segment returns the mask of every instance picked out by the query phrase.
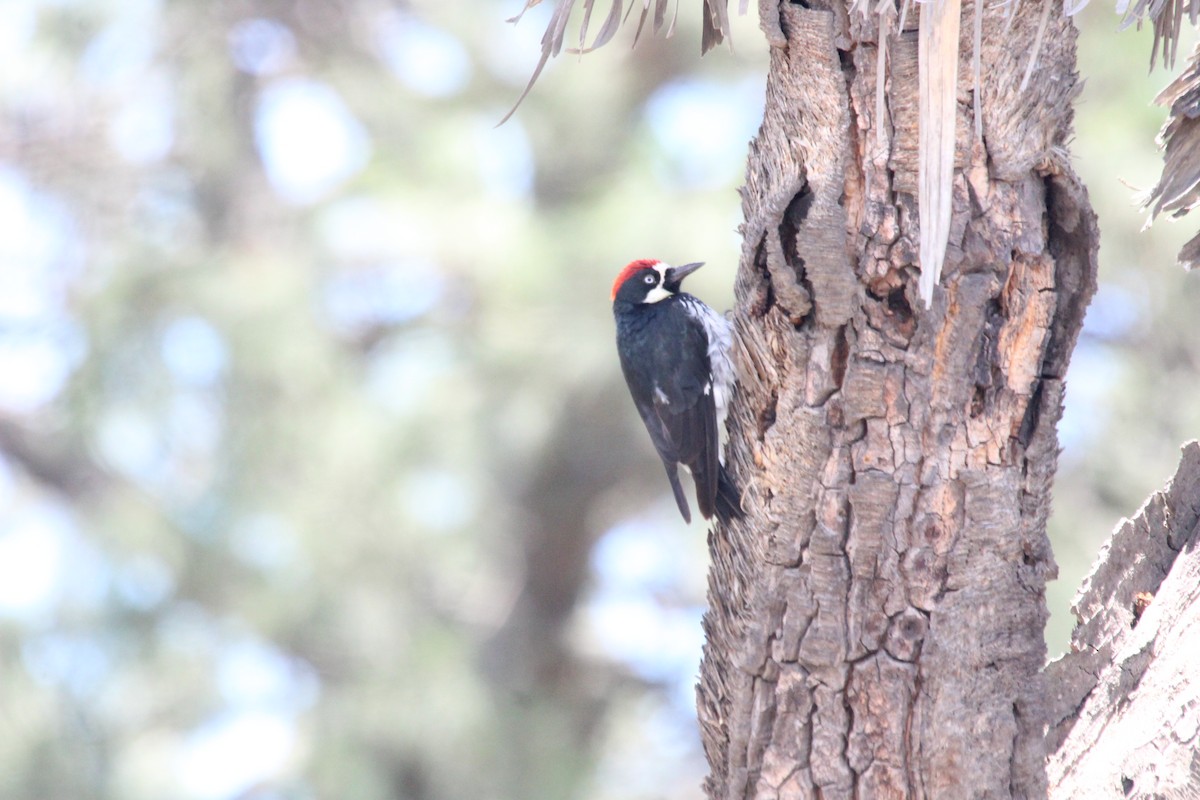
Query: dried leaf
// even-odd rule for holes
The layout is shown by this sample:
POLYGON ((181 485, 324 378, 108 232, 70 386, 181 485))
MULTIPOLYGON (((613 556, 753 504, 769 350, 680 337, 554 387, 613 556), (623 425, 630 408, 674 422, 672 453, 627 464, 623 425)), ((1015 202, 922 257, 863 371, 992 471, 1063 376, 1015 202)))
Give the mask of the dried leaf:
MULTIPOLYGON (((613 0, 609 13, 591 46, 569 49, 569 53, 577 55, 587 54, 596 50, 608 43, 619 29, 622 22, 621 13, 623 7, 622 0, 613 0)), ((590 4, 593 0, 584 0, 590 4)))
POLYGON ((1196 206, 1200 198, 1200 124, 1195 120, 1186 120, 1178 129, 1176 134, 1168 144, 1163 173, 1159 183, 1151 192, 1152 216, 1167 212, 1174 217, 1183 216, 1196 206))
POLYGON ((1194 270, 1200 267, 1200 234, 1186 242, 1178 256, 1178 260, 1181 266, 1188 270, 1194 270))
MULTIPOLYGON (((574 0, 563 0, 555 11, 541 41, 543 52, 549 49, 551 56, 557 56, 561 50, 564 39, 567 22, 574 4, 574 0)), ((585 0, 586 3, 593 0, 585 0)))
POLYGON ((620 25, 623 4, 622 0, 613 0, 609 14, 596 38, 589 49, 589 51, 597 49, 608 43, 614 36, 620 25))
POLYGON ((701 51, 702 55, 731 36, 730 22, 728 17, 727 0, 703 0, 702 46, 701 51))
POLYGON ((666 12, 670 0, 656 0, 656 4, 654 20, 654 26, 653 30, 656 35, 659 32, 664 24, 666 12))
POLYGON ((1162 213, 1181 216, 1191 210, 1200 198, 1200 118, 1200 53, 1199 45, 1187 68, 1156 97, 1155 103, 1170 107, 1169 117, 1158 137, 1160 147, 1164 152, 1164 168, 1159 182, 1149 194, 1142 207, 1151 209, 1150 220, 1162 213))
POLYGON ((649 14, 651 0, 643 0, 643 9, 636 29, 632 46, 636 46, 649 14))
POLYGON ((561 48, 567 22, 574 4, 575 0, 561 0, 552 16, 541 41, 541 55, 530 79, 525 88, 510 111, 497 123, 497 127, 507 121, 513 114, 531 90, 540 74, 551 57, 558 54, 561 48))
POLYGON ((1185 14, 1194 26, 1200 17, 1200 0, 1134 0, 1131 6, 1128 0, 1119 0, 1117 7, 1118 13, 1123 13, 1123 18, 1119 26, 1122 30, 1136 24, 1140 28, 1143 22, 1148 19, 1152 22, 1154 33, 1150 67, 1152 71, 1158 62, 1158 57, 1161 51, 1163 63, 1168 69, 1173 68, 1178 52, 1179 41, 1183 27, 1182 22, 1185 14))
MULTIPOLYGON (((1141 207, 1150 209, 1147 226, 1162 213, 1178 218, 1187 214, 1200 203, 1200 44, 1191 56, 1188 67, 1155 98, 1156 104, 1169 107, 1170 113, 1158 137, 1159 146, 1164 152, 1164 166, 1159 182, 1147 195, 1141 207)), ((1178 262, 1187 269, 1194 269, 1200 266, 1200 234, 1187 242, 1178 255, 1178 262)))
POLYGON ((710 0, 704 0, 702 20, 702 38, 701 55, 707 53, 711 48, 720 43, 720 34, 714 26, 712 17, 709 8, 709 4, 710 0))
POLYGON ((578 43, 579 52, 585 49, 587 31, 589 27, 591 17, 594 7, 594 3, 590 0, 585 0, 584 7, 584 16, 580 27, 578 43))
MULTIPOLYGON (((550 59, 559 55, 563 48, 566 27, 576 0, 557 0, 557 4, 541 41, 541 55, 529 81, 513 107, 498 124, 502 124, 509 119, 527 96, 550 59)), ((623 19, 624 0, 611 0, 609 13, 592 43, 587 45, 586 40, 596 0, 582 0, 584 11, 579 33, 578 47, 566 49, 568 53, 581 54, 595 50, 611 41, 619 28, 632 12, 638 0, 632 1, 623 19)), ((715 45, 732 38, 726 0, 703 0, 702 54, 715 45)), ((634 36, 634 45, 638 42, 650 13, 651 4, 654 3, 654 34, 660 30, 665 22, 669 0, 641 0, 642 10, 634 36)), ((539 4, 543 0, 526 0, 521 12, 507 21, 517 23, 529 9, 539 4)), ((673 35, 678 16, 680 0, 677 0, 674 14, 665 35, 669 38, 673 35)), ((741 13, 745 13, 749 0, 741 0, 740 7, 741 13)))
POLYGON ((674 34, 675 29, 678 17, 679 5, 682 0, 676 0, 675 12, 674 12, 670 26, 669 26, 666 34, 666 38, 671 38, 674 34))
POLYGON ((1084 9, 1088 4, 1089 0, 1063 0, 1063 15, 1067 17, 1072 17, 1084 9))
POLYGON ((514 24, 518 23, 520 20, 528 10, 534 7, 542 2, 542 0, 527 0, 526 4, 519 13, 515 16, 507 19, 506 22, 514 24))
POLYGON ((1172 125, 1176 124, 1179 117, 1194 118, 1200 115, 1200 44, 1190 60, 1189 65, 1179 76, 1160 92, 1154 100, 1155 104, 1169 108, 1170 118, 1159 136, 1160 144, 1165 141, 1172 125))
POLYGON ((1178 49, 1178 45, 1182 27, 1182 21, 1185 3, 1177 1, 1170 4, 1173 8, 1173 12, 1168 18, 1171 25, 1168 37, 1164 45, 1164 66, 1169 69, 1173 68, 1178 49))

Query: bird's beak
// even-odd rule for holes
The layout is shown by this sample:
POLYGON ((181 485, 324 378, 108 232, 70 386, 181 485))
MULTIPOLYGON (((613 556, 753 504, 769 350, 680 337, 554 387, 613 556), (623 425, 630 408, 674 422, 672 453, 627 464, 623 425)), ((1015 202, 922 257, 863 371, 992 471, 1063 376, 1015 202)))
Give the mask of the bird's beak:
POLYGON ((686 277, 700 268, 706 262, 696 262, 680 266, 671 268, 667 271, 666 282, 675 285, 680 284, 686 277))

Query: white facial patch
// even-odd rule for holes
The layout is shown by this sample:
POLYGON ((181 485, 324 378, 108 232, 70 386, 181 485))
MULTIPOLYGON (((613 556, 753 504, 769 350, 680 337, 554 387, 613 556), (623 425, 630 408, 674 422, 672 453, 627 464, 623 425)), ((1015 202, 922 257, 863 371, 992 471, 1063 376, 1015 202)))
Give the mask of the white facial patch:
POLYGON ((652 266, 655 271, 659 274, 659 284, 647 294, 642 303, 652 303, 659 302, 672 296, 673 293, 664 288, 666 277, 666 271, 671 268, 670 265, 660 262, 655 262, 652 266))
POLYGON ((642 303, 654 303, 659 302, 672 296, 672 293, 667 290, 660 284, 647 293, 642 303))

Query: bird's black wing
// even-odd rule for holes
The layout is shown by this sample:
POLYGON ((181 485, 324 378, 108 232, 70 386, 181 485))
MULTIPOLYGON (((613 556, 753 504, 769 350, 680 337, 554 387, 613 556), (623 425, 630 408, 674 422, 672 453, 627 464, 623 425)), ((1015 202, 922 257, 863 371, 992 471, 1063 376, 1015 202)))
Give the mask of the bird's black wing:
POLYGON ((715 510, 718 491, 718 480, 720 472, 719 453, 719 434, 717 426, 715 406, 710 379, 705 395, 696 405, 703 424, 703 441, 692 462, 687 462, 694 480, 699 510, 704 518, 710 518, 715 510))
POLYGON ((653 401, 644 401, 635 396, 635 404, 662 462, 670 483, 677 506, 685 522, 691 523, 690 509, 678 475, 679 432, 682 426, 676 416, 668 410, 669 404, 657 403, 653 401))
POLYGON ((678 482, 676 463, 688 466, 696 485, 697 501, 702 515, 707 519, 714 513, 719 480, 718 435, 712 381, 708 364, 708 343, 701 327, 689 325, 678 329, 656 355, 659 365, 649 372, 646 390, 635 395, 634 399, 652 440, 664 463, 680 510, 686 520, 690 521, 690 513, 678 482))

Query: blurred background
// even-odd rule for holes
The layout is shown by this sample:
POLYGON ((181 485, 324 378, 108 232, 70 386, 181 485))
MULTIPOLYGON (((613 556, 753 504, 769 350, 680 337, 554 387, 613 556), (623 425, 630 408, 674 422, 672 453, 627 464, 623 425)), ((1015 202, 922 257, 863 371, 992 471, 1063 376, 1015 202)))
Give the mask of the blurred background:
MULTIPOLYGON (((697 798, 705 770, 692 710, 707 559, 703 527, 682 525, 622 383, 613 350, 608 288, 617 269, 634 257, 708 261, 691 288, 717 308, 730 306, 745 147, 760 121, 767 51, 753 17, 734 20, 734 45, 699 59, 699 2, 683 2, 676 36, 630 46, 633 25, 600 53, 554 61, 512 121, 495 128, 531 74, 551 2, 509 25, 522 0, 450 3, 427 0, 5 0, 0 11, 0 798, 54 798, 430 798, 697 798)), ((1133 195, 1154 185, 1161 162, 1152 142, 1165 113, 1149 103, 1174 72, 1147 74, 1150 32, 1121 32, 1112 8, 1095 1, 1081 16, 1080 71, 1087 77, 1072 151, 1102 218, 1101 286, 1071 368, 1052 536, 1063 578, 1051 587, 1050 653, 1066 647, 1070 597, 1108 531, 1172 473, 1181 441, 1200 433, 1200 343, 1193 326, 1200 290, 1172 261, 1194 224, 1143 226, 1133 195)))

